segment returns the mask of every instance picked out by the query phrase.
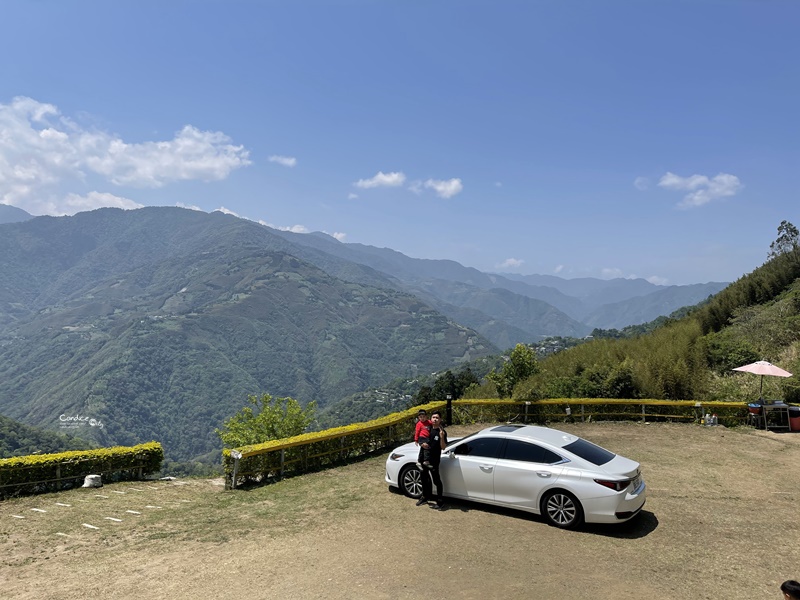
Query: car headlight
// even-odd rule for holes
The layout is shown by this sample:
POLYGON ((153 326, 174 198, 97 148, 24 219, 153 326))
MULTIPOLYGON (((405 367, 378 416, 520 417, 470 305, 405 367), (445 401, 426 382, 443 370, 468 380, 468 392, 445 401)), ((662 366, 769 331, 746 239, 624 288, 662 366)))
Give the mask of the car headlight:
POLYGON ((405 455, 398 453, 392 453, 389 458, 390 458, 390 460, 396 461, 403 457, 405 455))

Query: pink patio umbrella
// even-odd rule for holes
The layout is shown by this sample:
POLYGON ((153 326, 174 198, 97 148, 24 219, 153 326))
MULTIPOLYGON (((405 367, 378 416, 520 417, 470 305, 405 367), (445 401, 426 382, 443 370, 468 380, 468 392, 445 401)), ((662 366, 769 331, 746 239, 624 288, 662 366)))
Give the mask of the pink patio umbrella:
POLYGON ((732 370, 737 371, 746 372, 756 374, 761 376, 759 397, 762 397, 763 381, 764 375, 782 377, 789 377, 793 374, 763 360, 735 368, 732 370))

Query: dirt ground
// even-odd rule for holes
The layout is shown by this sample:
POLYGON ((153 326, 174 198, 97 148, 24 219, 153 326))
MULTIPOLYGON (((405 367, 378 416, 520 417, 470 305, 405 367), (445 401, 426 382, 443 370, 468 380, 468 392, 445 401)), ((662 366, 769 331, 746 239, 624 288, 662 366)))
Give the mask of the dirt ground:
MULTIPOLYGON (((620 526, 587 526, 577 531, 562 531, 547 525, 537 516, 453 501, 443 513, 414 505, 414 501, 389 491, 383 480, 385 456, 247 491, 226 492, 214 481, 133 482, 0 502, 0 595, 4 598, 318 598, 433 599, 534 598, 567 600, 581 598, 737 599, 780 598, 779 585, 785 579, 800 579, 800 531, 797 506, 800 495, 800 435, 671 424, 600 423, 558 425, 641 463, 648 490, 646 509, 634 522, 620 526)), ((452 436, 474 428, 451 428, 452 436)))

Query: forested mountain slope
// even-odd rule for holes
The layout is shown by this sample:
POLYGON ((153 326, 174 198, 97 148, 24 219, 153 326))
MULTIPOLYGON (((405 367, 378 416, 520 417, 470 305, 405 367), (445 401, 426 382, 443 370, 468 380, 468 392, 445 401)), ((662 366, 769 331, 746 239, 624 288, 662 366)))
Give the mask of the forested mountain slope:
MULTIPOLYGON (((36 453, 54 453, 72 450, 82 450, 91 448, 96 445, 64 433, 51 431, 23 424, 0 414, 0 458, 8 458, 18 456, 23 456, 36 453)), ((64 419, 60 422, 69 425, 66 419, 70 415, 64 415, 64 419)))
POLYGON ((498 351, 476 333, 454 323, 412 295, 397 290, 385 277, 361 265, 347 265, 332 259, 331 268, 350 272, 352 280, 338 278, 291 254, 292 245, 263 226, 220 213, 207 214, 178 208, 149 208, 132 211, 105 209, 62 218, 41 217, 0 228, 0 413, 28 423, 55 428, 60 413, 81 414, 103 421, 105 427, 77 432, 105 445, 160 440, 171 459, 187 459, 213 452, 220 446, 212 430, 244 404, 247 395, 266 392, 324 404, 393 379, 453 367, 465 360, 498 351))

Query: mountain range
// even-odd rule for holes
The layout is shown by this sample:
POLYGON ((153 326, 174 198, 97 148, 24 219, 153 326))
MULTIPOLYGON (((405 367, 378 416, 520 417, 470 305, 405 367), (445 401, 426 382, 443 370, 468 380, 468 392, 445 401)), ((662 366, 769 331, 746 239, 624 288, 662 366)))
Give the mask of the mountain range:
POLYGON ((568 280, 544 276, 508 276, 484 273, 452 261, 413 259, 392 250, 341 242, 322 233, 293 235, 229 215, 176 208, 101 209, 68 217, 33 217, 13 207, 0 205, 0 413, 28 424, 59 430, 67 417, 95 422, 71 433, 102 444, 132 444, 157 438, 174 461, 214 456, 220 444, 212 431, 243 405, 248 394, 270 393, 325 405, 388 381, 443 370, 543 336, 583 336, 594 327, 617 327, 648 320, 704 299, 726 285, 719 283, 664 287, 641 280, 568 280))

